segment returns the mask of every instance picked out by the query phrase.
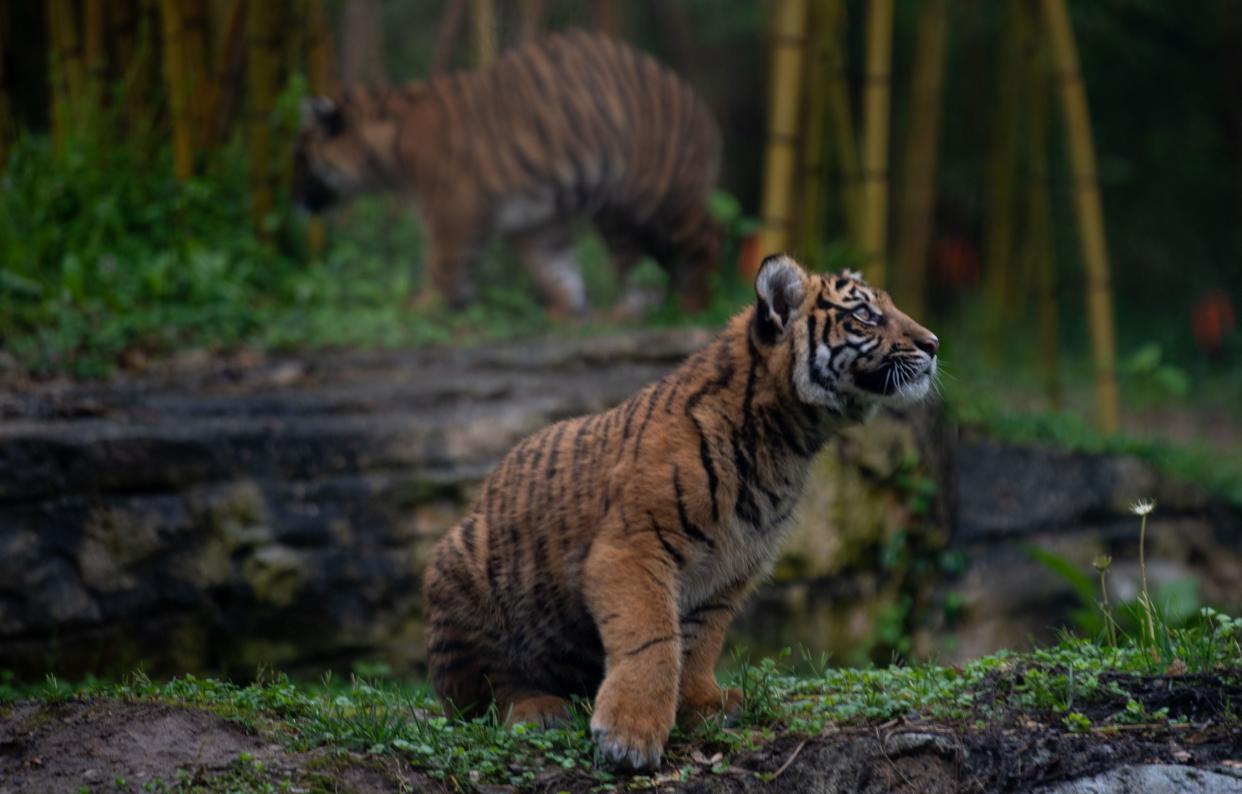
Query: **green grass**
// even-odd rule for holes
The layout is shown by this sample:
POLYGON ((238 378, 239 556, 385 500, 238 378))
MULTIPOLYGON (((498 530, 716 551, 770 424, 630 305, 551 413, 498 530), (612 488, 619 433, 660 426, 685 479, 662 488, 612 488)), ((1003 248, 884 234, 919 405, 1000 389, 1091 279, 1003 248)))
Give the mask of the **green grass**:
MULTIPOLYGON (((715 771, 729 770, 729 757, 789 734, 815 735, 832 726, 878 724, 895 718, 916 716, 965 729, 1013 725, 1018 718, 1039 720, 1074 731, 1107 731, 1118 725, 1170 723, 1168 711, 1149 710, 1130 688, 1163 671, 1163 660, 1133 642, 1113 647, 1067 636, 1055 647, 1024 654, 1002 652, 959 666, 897 666, 884 669, 839 669, 815 665, 809 674, 789 675, 782 659, 741 665, 729 681, 746 692, 746 707, 736 725, 711 724, 692 736, 676 730, 667 750, 667 760, 684 775, 704 774, 692 759, 721 753, 715 771), (1093 704, 1117 704, 1101 712, 1093 704)), ((525 785, 547 769, 575 770, 592 775, 602 788, 641 786, 645 777, 620 779, 600 764, 589 736, 589 703, 580 703, 570 726, 542 731, 524 725, 505 729, 494 713, 472 720, 445 717, 426 687, 381 679, 297 683, 280 674, 248 685, 188 676, 157 683, 138 673, 120 683, 88 682, 72 685, 53 679, 38 687, 0 686, 0 704, 26 698, 56 703, 75 698, 114 698, 204 709, 281 740, 292 752, 326 748, 406 761, 417 770, 462 789, 478 783, 525 785)), ((1189 673, 1214 673, 1235 679, 1242 675, 1242 622, 1206 611, 1199 625, 1169 630, 1189 673)), ((262 772, 242 759, 229 773, 241 782, 262 772)))

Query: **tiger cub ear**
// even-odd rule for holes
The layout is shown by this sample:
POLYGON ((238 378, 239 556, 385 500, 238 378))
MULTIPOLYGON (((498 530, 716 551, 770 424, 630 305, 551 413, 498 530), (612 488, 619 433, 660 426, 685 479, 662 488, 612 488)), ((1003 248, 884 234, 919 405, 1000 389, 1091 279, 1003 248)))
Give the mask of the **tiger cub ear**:
POLYGON ((799 312, 806 292, 807 275, 800 265, 787 255, 775 254, 765 258, 760 267, 756 280, 757 305, 756 318, 761 338, 768 343, 774 341, 782 335, 799 312))

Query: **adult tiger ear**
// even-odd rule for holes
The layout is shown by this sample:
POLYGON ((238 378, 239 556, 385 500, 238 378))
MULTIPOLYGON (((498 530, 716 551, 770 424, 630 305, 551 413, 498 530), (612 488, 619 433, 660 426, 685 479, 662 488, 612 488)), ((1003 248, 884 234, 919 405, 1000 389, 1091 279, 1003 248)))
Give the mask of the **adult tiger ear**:
POLYGON ((756 279, 756 290, 757 298, 756 317, 760 338, 769 344, 781 337, 799 313, 806 293, 808 276, 798 263, 785 254, 775 254, 765 258, 761 264, 756 279))
POLYGON ((328 136, 334 136, 343 131, 345 125, 343 116, 337 103, 331 98, 324 96, 316 96, 304 99, 301 108, 301 118, 303 127, 319 126, 328 136))

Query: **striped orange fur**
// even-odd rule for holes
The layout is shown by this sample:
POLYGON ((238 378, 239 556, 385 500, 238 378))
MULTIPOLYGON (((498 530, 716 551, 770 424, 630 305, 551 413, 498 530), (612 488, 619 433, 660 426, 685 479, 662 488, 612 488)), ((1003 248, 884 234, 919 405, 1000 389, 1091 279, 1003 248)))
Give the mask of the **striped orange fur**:
MULTIPOLYGON (((717 179, 721 154, 720 133, 712 114, 690 86, 650 56, 603 35, 572 31, 512 50, 486 70, 441 75, 397 88, 359 88, 335 98, 310 99, 295 154, 294 200, 318 212, 347 196, 385 189, 411 195, 427 231, 426 273, 435 292, 454 306, 470 300, 474 291, 470 273, 482 249, 498 233, 512 241, 552 310, 575 315, 586 309, 585 286, 572 252, 572 221, 580 216, 595 223, 623 277, 643 255, 650 255, 669 271, 684 309, 695 311, 706 303, 721 230, 707 211, 706 200, 717 179)), ((619 308, 638 312, 644 306, 637 290, 627 294, 619 308)))
POLYGON ((732 319, 717 338, 673 372, 609 411, 555 423, 517 444, 490 476, 467 517, 441 540, 424 578, 428 666, 440 697, 469 713, 496 704, 509 721, 551 722, 564 716, 568 696, 595 696, 591 726, 600 748, 612 761, 638 769, 656 766, 675 718, 694 719, 739 707, 740 693, 720 689, 713 673, 727 627, 749 590, 771 568, 815 452, 840 428, 861 421, 878 404, 916 401, 927 394, 936 368, 937 338, 853 274, 809 275, 787 256, 767 258, 757 278, 755 304, 732 319))

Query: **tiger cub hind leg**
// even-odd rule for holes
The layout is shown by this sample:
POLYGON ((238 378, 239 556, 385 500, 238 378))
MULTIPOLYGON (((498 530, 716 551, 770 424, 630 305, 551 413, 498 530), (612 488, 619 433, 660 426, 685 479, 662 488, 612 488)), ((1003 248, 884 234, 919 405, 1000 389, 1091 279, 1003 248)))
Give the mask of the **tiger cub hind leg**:
POLYGON ((494 680, 503 669, 490 625, 489 602, 485 580, 477 574, 474 556, 476 545, 487 530, 482 521, 469 516, 441 539, 424 575, 422 593, 426 619, 426 641, 428 674, 434 689, 451 713, 455 711, 467 716, 477 716, 487 712, 493 703, 494 680))
POLYGON ((548 728, 566 725, 570 722, 571 703, 564 698, 537 691, 522 691, 513 693, 497 693, 498 712, 508 727, 521 723, 533 724, 541 728, 548 728))

